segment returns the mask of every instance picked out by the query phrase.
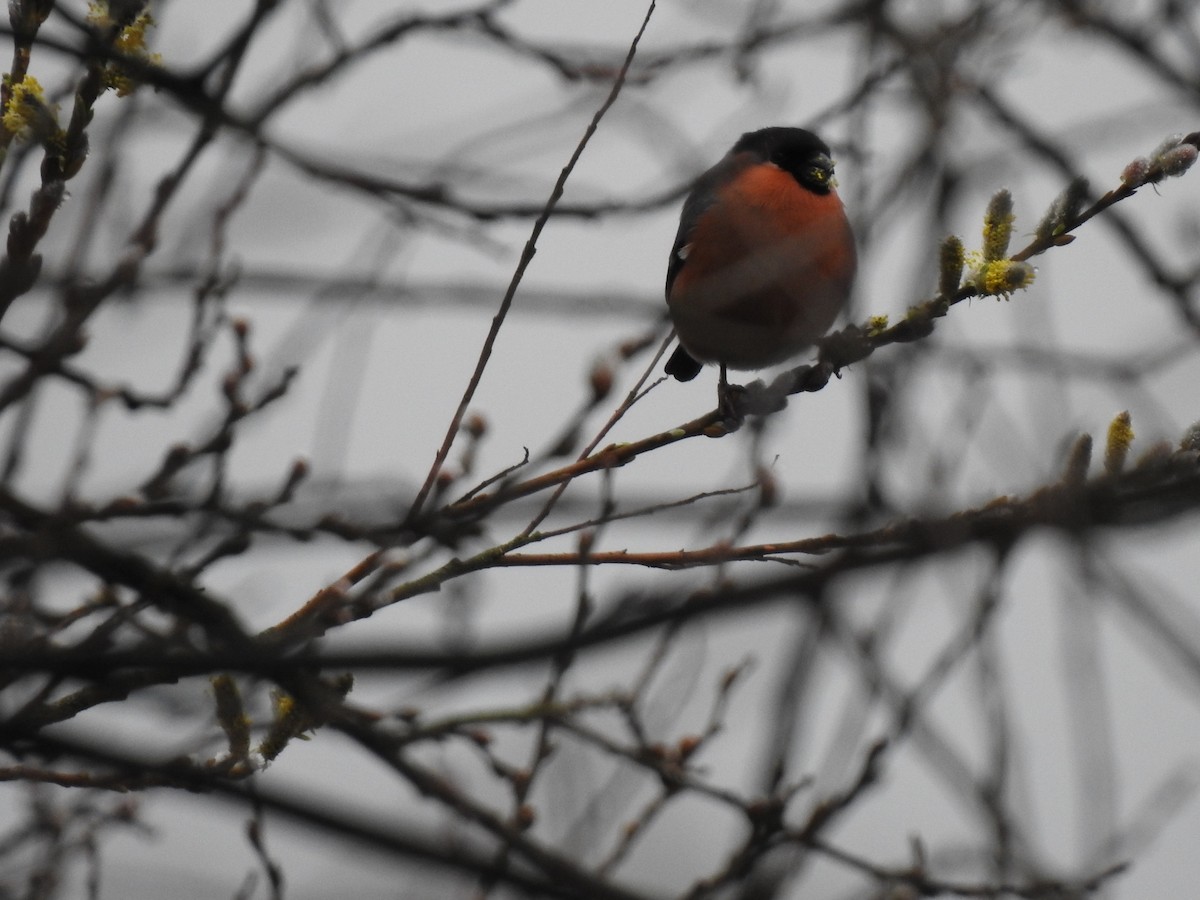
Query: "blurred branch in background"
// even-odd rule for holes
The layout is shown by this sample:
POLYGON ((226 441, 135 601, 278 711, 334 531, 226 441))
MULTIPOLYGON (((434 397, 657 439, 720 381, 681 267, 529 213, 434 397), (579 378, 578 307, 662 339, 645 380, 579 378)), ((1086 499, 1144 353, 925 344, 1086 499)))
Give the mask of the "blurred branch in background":
POLYGON ((4 36, 14 51, 0 94, 0 210, 7 225, 0 293, 0 895, 33 897, 194 895, 633 898, 1181 896, 1192 888, 1190 837, 1199 825, 1200 633, 1192 527, 1200 504, 1197 296, 1200 258, 1192 165, 1200 148, 1200 12, 1194 4, 806 3, 549 5, 501 0, 438 9, 274 0, 205 4, 12 0, 4 36), (716 409, 709 382, 665 383, 663 273, 679 201, 734 135, 769 123, 818 127, 834 147, 863 262, 853 314, 801 365, 752 380, 716 409))

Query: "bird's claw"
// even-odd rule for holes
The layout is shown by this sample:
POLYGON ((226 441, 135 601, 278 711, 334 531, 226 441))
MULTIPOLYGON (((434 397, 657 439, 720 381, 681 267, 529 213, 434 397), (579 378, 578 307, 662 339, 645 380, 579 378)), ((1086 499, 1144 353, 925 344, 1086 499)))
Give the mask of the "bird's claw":
POLYGON ((769 385, 760 380, 756 380, 746 385, 738 385, 722 383, 718 387, 718 408, 724 433, 730 433, 739 429, 744 423, 747 416, 764 416, 780 411, 787 406, 786 394, 774 384, 769 385))

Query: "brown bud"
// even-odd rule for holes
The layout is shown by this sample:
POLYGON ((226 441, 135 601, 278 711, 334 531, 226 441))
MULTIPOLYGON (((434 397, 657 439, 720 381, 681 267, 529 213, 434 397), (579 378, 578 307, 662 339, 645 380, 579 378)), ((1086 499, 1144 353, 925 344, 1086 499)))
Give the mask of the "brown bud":
POLYGON ((472 438, 477 439, 481 437, 487 432, 488 426, 486 418, 482 415, 478 413, 472 413, 464 419, 463 428, 472 438))
POLYGON ((614 385, 615 377, 612 369, 607 363, 600 362, 593 367, 589 375, 589 383, 592 394, 592 403, 598 403, 604 400, 610 393, 614 385))
POLYGON ((680 739, 677 748, 677 752, 681 761, 685 761, 701 747, 703 742, 702 737, 695 735, 687 735, 680 739))
POLYGON ((780 492, 778 482, 771 470, 765 467, 760 467, 758 471, 759 503, 761 508, 771 508, 778 504, 780 492))
POLYGON ((536 812, 532 806, 528 804, 522 804, 516 811, 514 818, 514 825, 520 830, 524 831, 531 827, 536 822, 536 812))

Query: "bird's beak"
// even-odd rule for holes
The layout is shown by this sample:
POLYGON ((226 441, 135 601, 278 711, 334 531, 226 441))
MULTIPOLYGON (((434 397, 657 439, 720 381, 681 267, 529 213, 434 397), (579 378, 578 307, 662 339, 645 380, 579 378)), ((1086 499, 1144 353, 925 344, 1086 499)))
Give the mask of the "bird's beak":
POLYGON ((833 160, 825 154, 819 154, 811 160, 810 175, 815 182, 827 186, 832 189, 836 187, 837 183, 834 176, 835 166, 833 160))

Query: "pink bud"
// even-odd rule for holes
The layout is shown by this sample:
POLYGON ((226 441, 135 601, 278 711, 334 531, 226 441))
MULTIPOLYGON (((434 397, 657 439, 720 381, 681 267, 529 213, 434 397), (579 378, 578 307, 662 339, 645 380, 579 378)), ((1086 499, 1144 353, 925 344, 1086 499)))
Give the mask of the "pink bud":
POLYGON ((1129 163, 1123 170, 1121 174, 1121 180, 1123 184, 1129 187, 1136 187, 1144 184, 1151 167, 1149 159, 1142 157, 1138 157, 1129 163))

